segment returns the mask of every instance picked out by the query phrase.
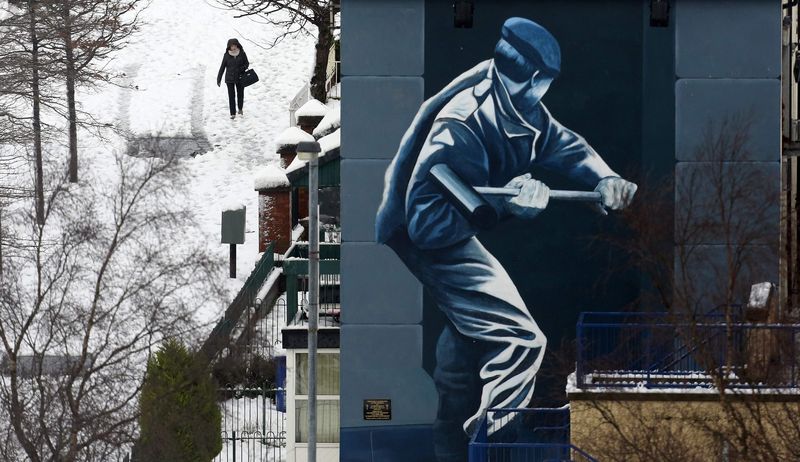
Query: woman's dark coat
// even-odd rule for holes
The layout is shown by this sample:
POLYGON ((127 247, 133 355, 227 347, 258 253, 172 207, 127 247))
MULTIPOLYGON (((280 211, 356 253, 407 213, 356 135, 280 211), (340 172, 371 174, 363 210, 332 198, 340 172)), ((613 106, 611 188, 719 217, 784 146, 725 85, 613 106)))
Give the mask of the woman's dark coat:
POLYGON ((249 66, 249 62, 246 53, 241 49, 236 58, 226 51, 225 53, 218 73, 217 80, 218 86, 221 81, 223 73, 225 71, 225 83, 238 83, 240 76, 249 66))

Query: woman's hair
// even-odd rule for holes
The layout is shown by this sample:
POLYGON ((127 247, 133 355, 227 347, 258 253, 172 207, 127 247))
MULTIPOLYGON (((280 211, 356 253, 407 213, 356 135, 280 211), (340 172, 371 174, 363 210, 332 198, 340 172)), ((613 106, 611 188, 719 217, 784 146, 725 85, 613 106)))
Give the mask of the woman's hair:
POLYGON ((236 38, 232 38, 227 41, 226 49, 226 53, 230 49, 231 45, 236 45, 242 53, 244 51, 242 46, 236 38))

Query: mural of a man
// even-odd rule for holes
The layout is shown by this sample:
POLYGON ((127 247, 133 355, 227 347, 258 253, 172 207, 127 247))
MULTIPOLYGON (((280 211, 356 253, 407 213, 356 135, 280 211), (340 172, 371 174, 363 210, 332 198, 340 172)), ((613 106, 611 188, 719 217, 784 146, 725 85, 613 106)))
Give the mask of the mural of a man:
MULTIPOLYGON (((478 242, 476 229, 428 174, 433 164, 445 163, 462 179, 474 186, 502 186, 520 188, 519 196, 491 199, 491 204, 500 216, 536 217, 548 205, 549 189, 529 174, 534 167, 555 171, 600 193, 604 207, 617 210, 630 204, 637 186, 619 177, 583 138, 557 122, 540 101, 560 71, 560 48, 553 35, 533 21, 512 17, 504 23, 493 57, 463 74, 422 105, 387 172, 383 201, 376 217, 377 240, 391 247, 422 283, 449 320, 437 343, 435 376, 440 402, 434 429, 435 450, 440 461, 466 461, 464 440, 472 431, 484 409, 525 407, 532 398, 536 376, 544 354, 546 340, 502 265, 478 242), (476 408, 473 396, 479 394, 479 404, 476 408)), ((499 431, 510 420, 497 418, 489 422, 489 434, 499 431)))

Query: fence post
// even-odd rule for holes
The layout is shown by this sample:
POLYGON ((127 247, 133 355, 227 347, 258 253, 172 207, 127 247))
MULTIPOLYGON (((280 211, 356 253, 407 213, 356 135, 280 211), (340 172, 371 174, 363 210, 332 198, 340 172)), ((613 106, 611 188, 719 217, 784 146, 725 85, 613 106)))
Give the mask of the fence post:
POLYGON ((797 351, 798 347, 797 340, 798 342, 797 335, 798 330, 796 326, 792 328, 792 341, 791 345, 792 351, 792 371, 791 384, 792 388, 796 388, 798 384, 797 373, 797 351))
POLYGON ((298 289, 297 280, 297 275, 289 272, 286 276, 286 323, 291 325, 298 310, 298 298, 297 293, 298 289))
POLYGON ((261 396, 262 400, 262 436, 265 440, 267 437, 266 425, 267 415, 267 408, 266 404, 267 396, 267 385, 265 382, 262 386, 262 392, 261 396))
POLYGON ((236 462, 236 430, 232 431, 232 444, 233 450, 232 448, 233 461, 231 462, 236 462))
POLYGON ((583 336, 582 316, 580 316, 576 328, 576 347, 577 351, 576 358, 576 382, 579 389, 582 389, 584 385, 584 379, 582 371, 583 351, 583 341, 582 334, 583 336))

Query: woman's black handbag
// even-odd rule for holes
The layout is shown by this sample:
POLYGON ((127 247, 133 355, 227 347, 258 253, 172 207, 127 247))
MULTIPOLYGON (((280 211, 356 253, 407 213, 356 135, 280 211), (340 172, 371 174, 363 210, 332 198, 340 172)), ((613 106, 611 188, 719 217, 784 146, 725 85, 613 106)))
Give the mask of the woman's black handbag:
POLYGON ((240 77, 240 83, 245 87, 249 86, 259 81, 259 78, 254 69, 251 68, 242 73, 240 77))

